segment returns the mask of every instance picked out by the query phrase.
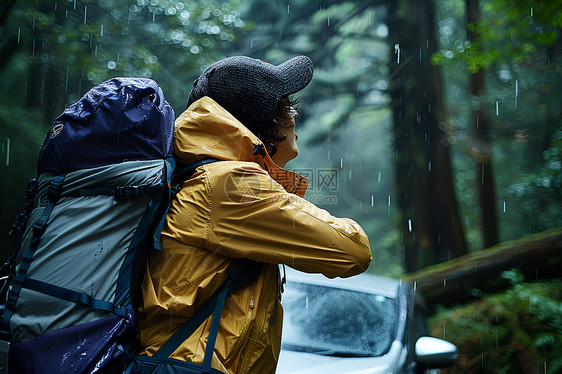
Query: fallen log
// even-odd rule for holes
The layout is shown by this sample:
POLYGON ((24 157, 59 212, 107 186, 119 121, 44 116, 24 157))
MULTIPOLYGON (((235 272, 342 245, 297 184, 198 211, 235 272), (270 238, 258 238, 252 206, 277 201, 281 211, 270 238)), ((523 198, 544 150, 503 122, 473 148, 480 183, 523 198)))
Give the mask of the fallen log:
POLYGON ((514 268, 519 269, 524 274, 527 281, 562 277, 562 229, 559 228, 527 236, 517 240, 501 243, 489 248, 468 254, 444 263, 433 265, 405 275, 402 280, 413 283, 415 288, 422 291, 429 304, 440 304, 449 305, 460 302, 466 302, 475 295, 472 290, 476 289, 486 293, 497 291, 509 287, 508 282, 500 276, 502 271, 514 268))

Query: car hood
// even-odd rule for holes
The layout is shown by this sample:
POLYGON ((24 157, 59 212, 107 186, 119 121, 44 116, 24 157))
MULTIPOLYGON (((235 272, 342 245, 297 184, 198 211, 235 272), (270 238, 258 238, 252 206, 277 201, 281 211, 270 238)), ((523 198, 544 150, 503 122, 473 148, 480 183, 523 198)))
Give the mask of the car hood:
POLYGON ((406 356, 406 351, 400 342, 394 341, 388 353, 382 356, 376 357, 340 357, 319 355, 312 353, 282 350, 279 359, 276 374, 315 374, 319 373, 328 374, 374 374, 403 373, 406 356))

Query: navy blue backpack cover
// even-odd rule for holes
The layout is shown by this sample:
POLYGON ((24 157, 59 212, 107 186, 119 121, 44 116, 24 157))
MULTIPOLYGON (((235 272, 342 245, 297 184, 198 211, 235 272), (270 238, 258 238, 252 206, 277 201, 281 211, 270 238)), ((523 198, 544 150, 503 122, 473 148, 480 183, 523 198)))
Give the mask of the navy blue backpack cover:
POLYGON ((137 349, 134 311, 140 300, 140 287, 145 269, 146 254, 154 245, 155 226, 160 222, 169 204, 170 194, 169 186, 173 169, 172 144, 174 113, 159 87, 153 80, 138 78, 114 78, 93 88, 56 118, 46 137, 38 158, 38 179, 28 185, 28 203, 13 229, 21 231, 19 247, 4 268, 7 281, 1 306, 0 372, 21 373, 120 373, 137 349))

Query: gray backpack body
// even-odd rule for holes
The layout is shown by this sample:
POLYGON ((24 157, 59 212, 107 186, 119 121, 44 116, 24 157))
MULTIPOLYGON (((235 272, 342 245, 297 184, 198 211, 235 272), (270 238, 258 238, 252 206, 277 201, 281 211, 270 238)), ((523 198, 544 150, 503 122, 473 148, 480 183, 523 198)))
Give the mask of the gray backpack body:
POLYGON ((0 352, 4 352, 3 364, 13 373, 47 372, 51 373, 122 372, 136 348, 135 308, 140 300, 140 285, 144 274, 147 252, 154 248, 154 234, 169 204, 171 175, 173 171, 172 144, 174 114, 157 84, 153 80, 136 78, 116 78, 95 87, 56 119, 47 135, 39 156, 37 181, 28 188, 27 219, 19 222, 22 233, 20 245, 11 262, 12 277, 2 311, 0 352))

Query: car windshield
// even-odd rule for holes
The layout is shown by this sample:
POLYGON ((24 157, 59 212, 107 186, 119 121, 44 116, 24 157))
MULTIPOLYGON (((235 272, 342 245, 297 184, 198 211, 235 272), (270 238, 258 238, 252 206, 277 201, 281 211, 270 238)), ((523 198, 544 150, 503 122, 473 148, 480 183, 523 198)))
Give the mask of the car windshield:
POLYGON ((395 322, 395 300, 377 295, 336 288, 301 283, 289 282, 286 291, 283 296, 284 314, 283 339, 283 349, 289 350, 310 352, 320 354, 342 356, 380 356, 387 352, 392 342, 395 322))

